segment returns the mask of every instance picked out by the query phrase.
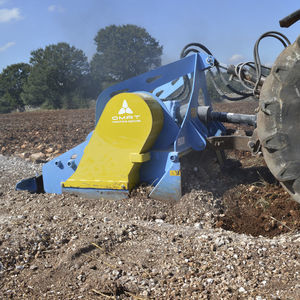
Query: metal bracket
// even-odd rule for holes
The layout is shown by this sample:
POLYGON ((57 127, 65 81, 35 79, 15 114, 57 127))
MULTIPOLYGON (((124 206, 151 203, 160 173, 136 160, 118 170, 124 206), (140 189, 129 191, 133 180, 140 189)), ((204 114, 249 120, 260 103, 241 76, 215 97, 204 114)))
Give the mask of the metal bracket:
POLYGON ((216 150, 227 150, 231 149, 246 151, 252 151, 249 145, 250 140, 251 142, 251 137, 247 136, 238 136, 233 135, 229 136, 217 136, 209 137, 207 138, 207 142, 216 150))

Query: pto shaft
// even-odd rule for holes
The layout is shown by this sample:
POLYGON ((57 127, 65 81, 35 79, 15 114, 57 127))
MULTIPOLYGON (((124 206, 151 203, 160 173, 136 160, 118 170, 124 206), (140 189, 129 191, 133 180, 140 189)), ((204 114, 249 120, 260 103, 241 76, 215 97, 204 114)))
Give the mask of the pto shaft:
MULTIPOLYGON (((216 121, 230 123, 245 124, 253 126, 256 126, 256 115, 242 114, 233 113, 221 112, 214 112, 210 106, 199 106, 197 109, 197 114, 199 118, 201 121, 206 123, 212 121, 216 121)), ((187 105, 184 105, 180 107, 179 111, 179 115, 181 120, 183 119, 186 113, 187 107, 187 105)))

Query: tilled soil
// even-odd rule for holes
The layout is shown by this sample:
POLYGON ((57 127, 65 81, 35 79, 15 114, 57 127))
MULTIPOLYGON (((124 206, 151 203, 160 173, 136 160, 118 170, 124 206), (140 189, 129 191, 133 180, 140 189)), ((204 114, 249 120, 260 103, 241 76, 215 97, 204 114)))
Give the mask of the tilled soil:
POLYGON ((23 158, 28 158, 31 154, 38 153, 42 153, 45 155, 39 158, 42 160, 47 160, 60 154, 82 142, 86 137, 94 128, 94 110, 69 110, 47 111, 37 111, 22 113, 1 114, 0 119, 0 153, 4 155, 19 155, 23 158))
MULTIPOLYGON (((42 111, 1 115, 0 122, 0 160, 0 298, 28 299, 187 299, 300 299, 299 271, 300 219, 300 208, 277 183, 268 171, 262 158, 255 158, 247 153, 228 152, 229 160, 225 167, 221 168, 212 152, 192 153, 183 158, 184 195, 178 203, 167 203, 147 198, 150 187, 139 187, 133 191, 130 198, 120 201, 94 200, 68 195, 36 194, 14 191, 15 183, 19 180, 34 175, 41 170, 41 162, 48 160, 83 141, 94 126, 94 112, 90 110, 42 111)), ((242 112, 249 112, 255 108, 255 103, 247 102, 243 104, 221 104, 214 109, 242 112)))

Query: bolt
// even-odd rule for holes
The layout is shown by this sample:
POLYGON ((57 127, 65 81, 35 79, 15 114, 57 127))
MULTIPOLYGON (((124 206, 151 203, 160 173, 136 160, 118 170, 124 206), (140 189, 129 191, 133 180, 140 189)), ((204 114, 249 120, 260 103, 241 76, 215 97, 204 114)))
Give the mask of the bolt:
POLYGON ((74 171, 77 167, 77 166, 74 160, 73 161, 72 159, 67 162, 68 167, 72 168, 74 171))
POLYGON ((212 66, 214 65, 214 60, 212 56, 208 56, 206 60, 207 63, 212 66))
POLYGON ((57 162, 56 160, 54 164, 61 169, 63 168, 63 165, 61 161, 59 160, 57 160, 57 162))
POLYGON ((254 148, 255 144, 255 142, 254 141, 250 141, 249 140, 248 145, 250 148, 254 148))
POLYGON ((170 158, 171 161, 175 162, 177 160, 177 156, 175 155, 171 155, 170 158))

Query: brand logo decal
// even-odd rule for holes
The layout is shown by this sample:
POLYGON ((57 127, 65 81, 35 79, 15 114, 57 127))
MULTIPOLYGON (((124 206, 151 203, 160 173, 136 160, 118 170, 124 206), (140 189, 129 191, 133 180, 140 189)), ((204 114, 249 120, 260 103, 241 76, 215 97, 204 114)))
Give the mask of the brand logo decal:
POLYGON ((118 114, 121 115, 126 113, 129 114, 133 114, 132 110, 130 109, 128 105, 126 100, 124 100, 122 106, 123 107, 119 110, 118 114))
POLYGON ((122 105, 122 106, 118 112, 118 115, 113 116, 112 119, 112 123, 136 123, 141 122, 140 117, 140 115, 134 114, 132 109, 129 106, 126 100, 124 98, 122 105))

